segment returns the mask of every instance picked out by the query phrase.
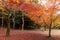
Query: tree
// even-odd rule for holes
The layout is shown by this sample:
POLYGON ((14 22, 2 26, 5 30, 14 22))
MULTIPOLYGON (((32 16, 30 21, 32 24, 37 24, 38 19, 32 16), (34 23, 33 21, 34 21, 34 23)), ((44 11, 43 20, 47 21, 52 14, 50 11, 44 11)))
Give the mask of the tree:
POLYGON ((24 11, 22 11, 22 32, 24 28, 24 11))
POLYGON ((13 18, 13 30, 15 27, 15 11, 14 9, 13 18))
POLYGON ((5 0, 2 0, 2 28, 3 26, 3 14, 5 2, 5 0))
POLYGON ((5 11, 8 15, 8 23, 7 21, 8 25, 6 32, 6 36, 9 36, 10 34, 10 19, 11 13, 11 9, 7 8, 6 9, 5 11))

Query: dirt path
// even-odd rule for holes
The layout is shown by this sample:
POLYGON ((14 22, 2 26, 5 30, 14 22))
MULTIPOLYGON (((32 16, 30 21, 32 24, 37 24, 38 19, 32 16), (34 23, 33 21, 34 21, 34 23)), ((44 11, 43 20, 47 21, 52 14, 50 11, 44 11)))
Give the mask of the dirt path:
POLYGON ((12 30, 12 29, 10 30, 10 36, 8 37, 5 36, 5 33, 7 33, 5 32, 6 31, 6 29, 2 29, 2 30, 0 30, 0 40, 60 40, 60 36, 59 36, 60 35, 59 33, 60 33, 60 31, 57 30, 58 31, 54 30, 52 31, 54 35, 56 34, 56 35, 59 34, 58 36, 59 36, 59 37, 56 36, 56 37, 54 36, 54 37, 51 37, 49 38, 47 36, 48 31, 44 31, 43 33, 41 30, 24 30, 24 31, 21 31, 21 30, 12 30), (56 32, 55 31, 56 31, 56 32), (54 33, 55 32, 55 33, 54 33))

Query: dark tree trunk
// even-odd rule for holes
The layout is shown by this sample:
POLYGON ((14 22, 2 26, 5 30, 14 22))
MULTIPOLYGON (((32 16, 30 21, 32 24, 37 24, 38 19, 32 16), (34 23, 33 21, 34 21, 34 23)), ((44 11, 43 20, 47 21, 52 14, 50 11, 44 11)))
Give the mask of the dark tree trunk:
POLYGON ((51 37, 51 26, 49 26, 49 37, 51 37))
POLYGON ((6 33, 7 38, 10 34, 10 15, 8 15, 8 26, 6 32, 6 33))
POLYGON ((51 31, 52 23, 52 19, 49 27, 49 37, 51 37, 51 31))

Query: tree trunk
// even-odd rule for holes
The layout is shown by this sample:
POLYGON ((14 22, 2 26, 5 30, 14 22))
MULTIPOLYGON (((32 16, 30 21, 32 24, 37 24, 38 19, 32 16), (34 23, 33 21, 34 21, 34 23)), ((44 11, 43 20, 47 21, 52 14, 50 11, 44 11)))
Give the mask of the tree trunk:
POLYGON ((49 37, 51 37, 51 31, 52 23, 52 19, 49 27, 49 37))
MULTIPOLYGON (((3 14, 4 8, 2 8, 2 28, 3 26, 3 14)), ((5 3, 5 2, 6 1, 2 0, 2 7, 4 7, 5 3)))
POLYGON ((24 28, 24 12, 22 12, 22 31, 24 28))
POLYGON ((2 28, 3 26, 3 13, 2 15, 2 28))
POLYGON ((6 33, 7 38, 10 34, 10 15, 8 15, 8 26, 6 32, 6 33))
POLYGON ((49 26, 49 37, 51 37, 51 26, 49 26))
POLYGON ((14 9, 13 20, 13 30, 15 27, 15 11, 14 9))
POLYGON ((15 21, 13 17, 13 29, 15 29, 15 21))

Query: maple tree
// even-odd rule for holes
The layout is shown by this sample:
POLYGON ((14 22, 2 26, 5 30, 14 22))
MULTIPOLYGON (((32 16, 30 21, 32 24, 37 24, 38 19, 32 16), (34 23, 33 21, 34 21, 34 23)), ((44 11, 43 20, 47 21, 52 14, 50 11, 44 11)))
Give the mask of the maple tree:
MULTIPOLYGON (((40 15, 41 13, 44 14, 42 15, 42 18, 48 26, 49 25, 49 38, 52 35, 50 33, 51 32, 51 28, 53 23, 54 24, 54 22, 53 22, 56 18, 53 17, 56 16, 54 14, 57 14, 55 13, 57 11, 57 7, 56 7, 60 3, 56 4, 57 1, 56 0, 49 0, 46 5, 47 6, 47 10, 46 7, 44 7, 44 5, 43 6, 42 5, 40 5, 40 8, 38 6, 36 6, 37 7, 37 9, 34 6, 36 5, 33 6, 32 8, 31 5, 29 6, 29 4, 26 5, 25 3, 22 7, 23 10, 30 12, 31 12, 26 14, 29 17, 37 23, 37 22, 40 22, 38 20, 41 20, 36 18, 37 15, 36 14, 38 14, 37 12, 39 12, 40 15), (36 12, 34 12, 36 10, 36 12), (48 3, 48 2, 50 2, 48 3), (49 5, 49 4, 51 4, 49 5), (34 7, 34 9, 33 8, 34 7), (38 11, 37 10, 38 9, 38 11), (35 14, 35 13, 37 13, 35 14), (33 16, 33 15, 35 15, 33 16), (34 9, 35 9, 35 10, 34 9), (40 12, 39 11, 40 11, 40 12), (29 16, 28 15, 29 15, 29 16), (48 23, 49 22, 49 23, 48 23)), ((39 15, 39 16, 41 16, 39 15)))
MULTIPOLYGON (((54 24, 55 19, 56 21, 57 16, 55 17, 56 12, 59 10, 60 10, 60 5, 59 7, 60 3, 60 0, 48 0, 47 3, 43 3, 42 0, 40 0, 41 4, 37 5, 34 3, 36 1, 32 2, 31 0, 26 0, 24 3, 24 0, 6 0, 6 5, 5 3, 4 9, 9 8, 7 9, 12 8, 12 10, 16 11, 21 10, 23 12, 22 17, 23 23, 22 28, 23 30, 24 22, 24 15, 28 17, 32 20, 37 24, 42 24, 40 25, 44 24, 48 25, 49 29, 49 36, 51 36, 50 32, 51 34, 51 28, 54 24), (48 4, 48 2, 49 2, 49 3, 48 4)), ((0 6, 0 8, 1 8, 1 7, 0 6)), ((9 16, 9 13, 8 14, 9 16)), ((14 19, 14 18, 13 17, 13 19, 14 19)))

